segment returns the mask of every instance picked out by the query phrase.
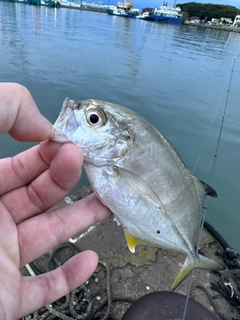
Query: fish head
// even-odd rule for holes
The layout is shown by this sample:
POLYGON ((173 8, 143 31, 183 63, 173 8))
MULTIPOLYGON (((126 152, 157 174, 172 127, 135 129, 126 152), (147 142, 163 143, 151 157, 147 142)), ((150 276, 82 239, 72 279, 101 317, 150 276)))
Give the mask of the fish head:
POLYGON ((71 142, 77 145, 82 150, 84 157, 84 161, 95 166, 101 166, 112 165, 127 154, 134 139, 134 134, 131 125, 131 114, 128 115, 124 112, 123 107, 103 101, 91 100, 76 101, 66 98, 64 102, 59 116, 53 126, 51 137, 52 140, 62 143, 71 142))

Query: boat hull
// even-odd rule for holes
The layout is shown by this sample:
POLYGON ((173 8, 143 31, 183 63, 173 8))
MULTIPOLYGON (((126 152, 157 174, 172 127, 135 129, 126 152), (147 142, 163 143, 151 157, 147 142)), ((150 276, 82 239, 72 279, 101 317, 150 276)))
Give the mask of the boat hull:
POLYGON ((167 23, 172 23, 183 24, 184 20, 183 18, 170 17, 164 16, 155 15, 151 15, 147 17, 145 17, 145 20, 150 21, 160 22, 167 23))
POLYGON ((110 10, 112 9, 108 10, 108 14, 122 17, 131 18, 136 18, 137 15, 135 14, 128 13, 124 13, 114 12, 114 10, 110 10))

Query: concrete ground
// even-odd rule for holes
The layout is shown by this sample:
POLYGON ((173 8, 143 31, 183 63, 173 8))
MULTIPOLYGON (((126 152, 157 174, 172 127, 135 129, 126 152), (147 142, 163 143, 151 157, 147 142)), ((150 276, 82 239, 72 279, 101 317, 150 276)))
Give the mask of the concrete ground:
MULTIPOLYGON (((152 292, 167 291, 171 291, 171 286, 181 267, 185 259, 185 255, 179 253, 151 247, 147 246, 137 246, 135 255, 129 251, 125 239, 122 228, 110 217, 101 223, 93 227, 72 239, 79 250, 91 249, 97 252, 103 264, 99 265, 94 275, 86 285, 88 292, 91 296, 92 308, 101 310, 101 314, 95 317, 93 315, 85 319, 102 319, 105 313, 105 319, 111 319, 118 320, 122 319, 127 309, 131 306, 132 302, 145 295, 152 292), (108 275, 105 265, 106 264, 109 270, 111 309, 109 316, 107 315, 108 275)), ((238 284, 233 273, 228 268, 221 273, 221 279, 218 274, 202 270, 195 270, 192 279, 192 292, 198 302, 213 313, 217 319, 240 319, 239 309, 230 305, 222 295, 210 288, 210 283, 218 283, 222 286, 229 297, 239 290, 238 284), (225 279, 225 285, 222 279, 225 279)), ((221 258, 215 255, 216 252, 223 252, 222 248, 219 244, 209 233, 204 230, 200 248, 205 255, 224 264, 221 258)), ((74 195, 64 199, 58 206, 61 206, 76 201, 91 192, 90 186, 81 190, 74 195)), ((189 282, 191 277, 189 276, 176 290, 176 292, 186 295, 188 290, 189 282)), ((43 270, 50 255, 49 253, 36 261, 35 264, 40 264, 43 270)), ((65 259, 66 252, 62 251, 58 260, 65 259)), ((83 319, 80 317, 74 317, 69 313, 71 319, 83 319)), ((160 320, 165 318, 156 315, 156 319, 160 320)), ((33 314, 29 318, 25 317, 24 319, 33 319, 33 314)), ((62 319, 59 317, 53 317, 50 319, 62 319)), ((34 318, 36 319, 44 319, 39 316, 34 318)), ((26 274, 26 269, 22 271, 26 274)), ((84 310, 81 314, 85 314, 84 310)), ((182 319, 180 317, 174 319, 182 319)))

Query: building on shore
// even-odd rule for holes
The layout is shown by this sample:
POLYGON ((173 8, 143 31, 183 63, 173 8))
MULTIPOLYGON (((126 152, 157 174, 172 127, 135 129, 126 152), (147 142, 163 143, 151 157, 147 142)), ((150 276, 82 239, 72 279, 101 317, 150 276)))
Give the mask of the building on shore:
POLYGON ((236 15, 236 16, 234 20, 233 25, 234 27, 238 27, 239 29, 240 25, 240 15, 236 15))

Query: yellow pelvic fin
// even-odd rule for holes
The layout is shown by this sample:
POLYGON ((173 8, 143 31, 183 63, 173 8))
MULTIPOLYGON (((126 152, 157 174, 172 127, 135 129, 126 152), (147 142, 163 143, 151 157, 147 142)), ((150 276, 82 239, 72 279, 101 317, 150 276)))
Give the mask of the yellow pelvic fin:
POLYGON ((125 236, 129 250, 133 253, 135 253, 135 246, 139 244, 152 245, 154 245, 150 243, 133 235, 128 232, 129 231, 124 230, 125 236))

